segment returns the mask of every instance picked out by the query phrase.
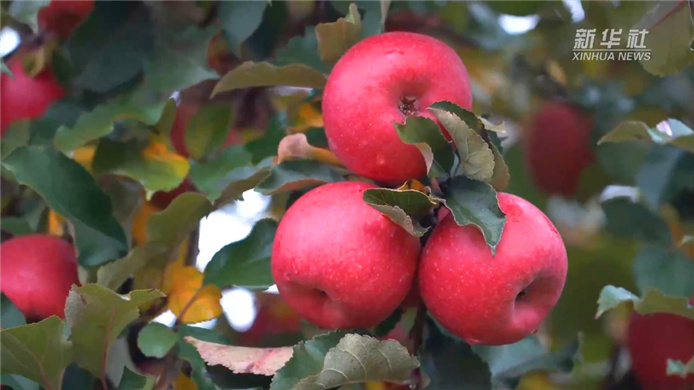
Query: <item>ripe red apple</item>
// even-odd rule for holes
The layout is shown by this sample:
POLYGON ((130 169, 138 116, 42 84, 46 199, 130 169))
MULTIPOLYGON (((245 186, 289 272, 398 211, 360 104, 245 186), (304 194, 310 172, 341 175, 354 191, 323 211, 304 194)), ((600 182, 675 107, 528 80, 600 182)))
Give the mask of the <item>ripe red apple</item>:
POLYGON ((38 13, 38 21, 40 30, 54 33, 63 39, 66 39, 74 29, 81 24, 92 11, 94 7, 94 0, 52 0, 49 5, 40 9, 38 13))
POLYGON ((64 317, 64 307, 67 296, 72 285, 78 283, 78 277, 75 251, 72 245, 58 237, 44 234, 36 234, 16 237, 3 242, 0 246, 1 255, 0 260, 0 289, 18 308, 29 320, 41 320, 52 315, 64 317))
POLYGON ((0 98, 1 102, 0 109, 0 134, 3 134, 11 123, 24 119, 32 119, 40 116, 47 110, 50 105, 64 97, 65 92, 55 78, 51 70, 47 68, 34 78, 29 77, 24 71, 21 60, 10 61, 8 65, 15 79, 4 73, 0 77, 0 98))
MULTIPOLYGON (((677 315, 662 313, 647 315, 640 315, 635 313, 630 323, 628 334, 628 345, 632 360, 632 367, 637 378, 645 390, 673 390, 694 388, 694 374, 690 374, 686 378, 666 375, 667 359, 679 360, 687 362, 694 356, 694 321, 677 315)), ((694 299, 690 299, 690 304, 694 304, 694 299)))
POLYGON ((589 166, 593 159, 590 136, 594 125, 591 119, 582 113, 579 108, 560 102, 549 102, 544 105, 530 120, 523 134, 523 141, 526 148, 526 157, 530 175, 536 186, 546 194, 554 194, 568 196, 574 195, 578 187, 581 173, 589 166))
POLYGON ((537 330, 540 324, 559 299, 567 276, 567 254, 561 237, 546 215, 526 200, 511 194, 498 193, 499 205, 508 218, 494 257, 479 230, 472 226, 458 226, 451 215, 446 216, 434 230, 423 251, 419 269, 420 291, 424 302, 434 318, 447 330, 472 344, 501 345, 516 342, 537 330))
POLYGON ((330 74, 325 89, 322 102, 325 131, 331 149, 350 170, 359 175, 380 182, 391 184, 400 184, 409 179, 418 178, 427 174, 423 157, 416 147, 402 142, 393 126, 394 121, 403 125, 407 116, 435 117, 426 109, 432 104, 439 101, 451 101, 468 110, 472 107, 472 96, 466 68, 457 54, 443 42, 427 36, 408 32, 391 32, 373 36, 361 41, 347 51, 337 63, 330 74))
POLYGON ((272 273, 281 295, 300 316, 323 328, 367 328, 376 325, 390 315, 400 304, 407 294, 414 276, 420 247, 419 240, 368 205, 362 200, 363 192, 375 186, 361 182, 342 182, 324 185, 307 192, 290 207, 280 222, 275 238, 272 253, 272 273))

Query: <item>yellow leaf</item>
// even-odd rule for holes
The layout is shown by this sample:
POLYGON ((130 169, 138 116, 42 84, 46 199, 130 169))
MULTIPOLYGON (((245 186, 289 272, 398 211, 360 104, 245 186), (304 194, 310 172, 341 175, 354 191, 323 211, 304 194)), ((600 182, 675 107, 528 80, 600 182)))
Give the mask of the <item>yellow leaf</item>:
POLYGON ((182 261, 177 261, 168 265, 165 272, 163 290, 167 294, 169 308, 176 317, 181 321, 185 323, 195 323, 213 319, 221 315, 222 309, 220 304, 221 292, 216 286, 212 285, 203 286, 203 273, 193 266, 185 266, 182 261))
POLYGON ((161 210, 150 202, 144 202, 134 217, 131 232, 133 240, 136 245, 141 245, 145 243, 147 236, 146 232, 147 222, 150 216, 161 211, 161 210))
POLYGON ((187 376, 182 372, 178 376, 173 383, 174 390, 199 390, 196 384, 191 378, 187 376))
POLYGON ((52 210, 50 210, 48 216, 48 233, 57 236, 62 236, 64 233, 64 226, 66 221, 63 217, 52 210))
POLYGON ((303 132, 307 131, 310 127, 323 127, 323 120, 321 112, 315 108, 312 104, 308 103, 304 103, 299 106, 296 120, 295 124, 292 128, 293 133, 303 132))
POLYGON ((91 145, 86 145, 73 150, 73 159, 81 165, 88 171, 91 172, 92 164, 95 153, 95 146, 91 145))

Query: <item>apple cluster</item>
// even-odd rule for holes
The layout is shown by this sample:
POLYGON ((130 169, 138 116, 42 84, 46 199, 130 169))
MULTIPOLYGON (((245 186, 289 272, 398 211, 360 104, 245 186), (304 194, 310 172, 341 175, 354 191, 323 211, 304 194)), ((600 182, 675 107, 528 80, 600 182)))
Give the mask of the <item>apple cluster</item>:
MULTIPOLYGON (((561 237, 546 215, 526 200, 511 194, 498 193, 498 202, 507 219, 496 254, 492 254, 481 231, 475 226, 459 226, 446 208, 438 212, 439 222, 424 243, 363 201, 363 192, 377 186, 357 180, 323 185, 308 192, 291 205, 279 225, 272 250, 272 272, 280 293, 301 316, 323 328, 367 328, 377 325, 401 305, 411 291, 419 290, 422 302, 437 321, 450 332, 474 344, 501 345, 515 342, 536 331, 561 294, 567 274, 567 254, 561 237)), ((410 116, 434 118, 427 108, 435 102, 450 101, 468 110, 472 108, 472 96, 466 68, 458 55, 444 43, 428 36, 411 33, 393 32, 370 37, 352 46, 336 64, 328 79, 323 98, 323 112, 326 134, 331 149, 351 172, 380 184, 395 185, 425 176, 427 171, 424 159, 417 147, 402 142, 392 124, 403 123, 410 116)))

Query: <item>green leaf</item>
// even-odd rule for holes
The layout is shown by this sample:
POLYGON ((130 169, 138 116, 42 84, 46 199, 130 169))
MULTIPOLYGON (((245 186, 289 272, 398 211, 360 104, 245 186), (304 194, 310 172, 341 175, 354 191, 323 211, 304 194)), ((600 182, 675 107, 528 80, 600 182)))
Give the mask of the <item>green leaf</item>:
POLYGON ((481 135, 485 128, 485 125, 480 118, 470 111, 461 107, 454 103, 449 101, 440 101, 431 105, 429 109, 431 111, 444 111, 453 114, 466 123, 469 128, 481 135))
POLYGON ((650 58, 645 58, 640 61, 645 70, 652 74, 659 76, 665 76, 677 73, 694 63, 694 52, 690 49, 694 38, 694 25, 691 18, 690 9, 686 2, 667 2, 657 4, 655 9, 650 11, 634 28, 639 29, 645 29, 649 32, 645 40, 645 45, 650 51, 650 58), (666 14, 663 18, 652 19, 657 14, 666 14))
POLYGON ((672 376, 679 376, 685 378, 689 375, 694 374, 694 356, 686 363, 678 360, 667 359, 667 375, 672 376))
POLYGON ((335 22, 318 24, 315 29, 320 57, 324 62, 331 65, 337 62, 342 55, 352 46, 362 39, 362 34, 361 17, 357 9, 357 7, 354 3, 349 6, 349 14, 344 18, 340 18, 335 22))
POLYGON ((277 228, 277 222, 271 219, 264 219, 257 222, 248 236, 242 240, 226 245, 216 253, 206 267, 204 283, 212 283, 221 289, 232 286, 243 287, 253 289, 264 290, 274 284, 270 267, 273 241, 277 228))
POLYGON ((119 384, 117 390, 152 390, 154 386, 155 382, 155 378, 150 376, 143 376, 136 373, 132 371, 126 367, 124 367, 123 375, 119 384))
POLYGON ((461 226, 472 225, 480 229, 493 255, 496 253, 496 248, 501 239, 504 226, 506 222, 506 218, 498 203, 496 191, 488 184, 469 179, 463 175, 451 179, 448 185, 448 190, 444 200, 445 206, 450 210, 457 224, 461 226))
POLYGON ((70 72, 76 75, 72 82, 74 86, 100 93, 105 93, 132 79, 142 72, 145 60, 154 47, 153 24, 145 5, 122 2, 95 2, 95 7, 89 18, 71 34, 69 39, 62 46, 73 68, 70 72))
POLYGON ((329 350, 336 346, 339 342, 347 333, 344 331, 337 331, 320 335, 312 338, 311 340, 303 341, 293 346, 293 355, 289 360, 275 375, 272 380, 270 390, 282 390, 295 389, 298 382, 304 378, 320 373, 323 368, 323 364, 325 357, 329 350))
POLYGON ((116 290, 132 275, 139 270, 146 266, 151 259, 158 257, 166 256, 168 252, 168 248, 160 244, 149 244, 138 246, 132 249, 127 256, 100 267, 97 271, 97 279, 96 283, 109 289, 116 290))
MULTIPOLYGON (((210 70, 203 64, 191 58, 189 54, 178 50, 160 49, 144 64, 144 70, 146 74, 146 86, 156 91, 167 92, 183 89, 197 84, 203 81, 215 79, 219 77, 216 73, 210 70)), ((207 47, 208 39, 201 43, 207 47)))
POLYGON ((379 338, 383 338, 394 329, 403 317, 404 311, 402 308, 399 307, 384 320, 380 323, 374 328, 374 335, 379 338))
POLYGON ((662 145, 673 145, 687 151, 694 153, 694 131, 681 122, 675 119, 669 119, 659 123, 653 128, 648 127, 645 123, 637 121, 626 121, 621 123, 611 131, 603 136, 598 142, 598 145, 605 143, 616 143, 635 140, 641 140, 662 145))
POLYGON ((96 184, 93 177, 80 165, 52 148, 23 146, 17 149, 3 160, 3 166, 14 174, 19 182, 30 187, 42 196, 51 208, 72 222, 76 230, 76 244, 79 255, 78 260, 81 265, 93 266, 123 255, 127 249, 127 239, 123 229, 113 215, 110 199, 96 184), (87 250, 97 239, 99 243, 100 251, 87 250))
POLYGON ((4 294, 0 294, 0 328, 5 329, 12 328, 26 324, 25 316, 21 313, 14 303, 4 294))
POLYGON ((622 288, 609 285, 604 287, 600 294, 598 301, 598 310, 595 317, 598 318, 606 311, 616 308, 621 304, 627 302, 632 303, 636 311, 641 314, 666 313, 677 315, 694 320, 694 306, 689 305, 687 297, 672 296, 664 294, 655 289, 649 289, 645 291, 642 298, 640 298, 627 290, 622 288))
POLYGON ((518 16, 525 16, 538 13, 548 4, 543 1, 495 1, 485 4, 500 13, 518 16))
POLYGON ((215 200, 220 197, 225 188, 235 181, 246 178, 256 170, 249 166, 251 162, 251 155, 241 146, 230 146, 222 151, 218 154, 203 162, 196 162, 191 165, 190 175, 192 180, 196 187, 206 194, 211 200, 215 200))
POLYGON ((471 346, 473 351, 488 364, 492 376, 492 380, 497 387, 515 388, 523 375, 530 372, 541 371, 547 371, 569 373, 573 369, 575 357, 579 350, 579 344, 578 340, 555 352, 549 352, 541 345, 539 339, 535 336, 530 336, 516 343, 502 346, 487 346, 475 345, 471 346))
POLYGON ((126 176, 138 181, 148 192, 169 191, 179 186, 190 170, 188 161, 174 153, 160 150, 159 145, 150 144, 133 139, 127 142, 120 142, 103 139, 98 144, 92 164, 93 171, 97 174, 109 173, 126 176))
POLYGON ((471 390, 492 390, 491 373, 487 364, 464 342, 447 337, 442 333, 437 325, 429 320, 430 335, 426 342, 422 358, 422 369, 431 378, 431 382, 427 388, 433 390, 456 390, 460 389, 471 390))
POLYGON ((186 127, 185 140, 187 149, 191 157, 197 160, 203 159, 222 146, 225 142, 232 123, 232 107, 227 103, 214 103, 205 105, 191 118, 186 127))
POLYGON ((294 353, 291 359, 276 373, 271 385, 271 390, 330 388, 338 387, 344 385, 374 381, 380 381, 394 383, 405 383, 409 381, 413 370, 419 367, 417 359, 411 356, 405 347, 394 340, 381 341, 369 336, 354 334, 345 334, 334 347, 330 347, 324 354, 325 349, 334 338, 335 334, 328 334, 294 347, 294 353), (307 352, 314 356, 307 356, 307 352))
POLYGON ((47 5, 51 2, 46 0, 39 1, 15 1, 11 3, 8 8, 8 12, 14 19, 27 25, 31 28, 33 32, 38 32, 39 28, 37 19, 39 10, 47 5))
POLYGON ((649 208, 656 210, 666 203, 671 203, 677 196, 694 182, 694 170, 690 169, 694 161, 694 154, 685 151, 680 149, 666 146, 654 146, 646 156, 638 171, 636 178, 636 183, 645 202, 649 208))
POLYGON ((229 340, 221 333, 207 329, 182 325, 179 329, 178 333, 180 338, 178 345, 180 358, 189 362, 192 367, 192 378, 200 390, 220 390, 208 376, 206 364, 194 346, 185 340, 188 337, 193 337, 200 340, 221 344, 229 345, 229 340))
POLYGON ((369 189, 364 192, 363 199, 366 203, 386 216, 392 221, 402 227, 409 233, 420 238, 428 229, 420 225, 419 220, 428 214, 434 206, 438 205, 438 200, 422 192, 414 190, 403 190, 395 189, 380 188, 376 189, 369 189))
POLYGON ((72 362, 73 356, 72 347, 63 334, 65 323, 56 316, 51 316, 43 321, 0 331, 0 353, 1 357, 0 364, 3 374, 14 374, 22 376, 40 384, 47 389, 60 389, 65 368, 72 362))
POLYGON ((665 294, 679 296, 694 296, 694 263, 683 253, 669 249, 654 245, 647 245, 641 248, 634 261, 634 274, 637 286, 640 291, 645 291, 651 288, 656 289, 665 294))
POLYGON ((404 125, 394 123, 395 128, 401 140, 405 143, 415 145, 421 152, 425 160, 428 172, 430 177, 442 177, 448 175, 453 167, 455 159, 453 150, 448 142, 444 137, 438 125, 430 119, 422 117, 408 117, 404 125))
POLYGON ((658 215, 647 209, 644 205, 633 202, 627 197, 617 197, 606 201, 601 204, 606 217, 607 225, 607 229, 616 236, 633 239, 660 245, 666 247, 673 245, 673 238, 667 225, 658 215))
POLYGON ((71 290, 68 296, 65 309, 66 319, 72 330, 71 339, 73 344, 77 363, 98 378, 105 369, 104 362, 109 347, 117 338, 127 325, 139 317, 139 306, 164 296, 161 292, 154 290, 134 290, 125 297, 96 284, 86 284, 71 290))
POLYGON ((463 174, 471 179, 489 183, 493 176, 495 161, 495 156, 488 144, 476 131, 471 128, 460 118, 456 115, 440 109, 432 108, 430 110, 444 126, 453 140, 460 160, 460 169, 453 173, 454 175, 463 174))
POLYGON ((178 340, 178 335, 171 328, 159 323, 151 322, 141 330, 138 336, 137 345, 144 355, 148 357, 163 358, 174 346, 178 340))
POLYGON ((2 374, 0 377, 0 384, 7 386, 14 390, 39 390, 39 384, 23 377, 18 375, 6 374, 2 374))
POLYGON ((89 142, 110 134, 114 128, 114 123, 118 120, 127 118, 136 120, 148 125, 155 125, 161 116, 166 105, 166 100, 157 98, 152 92, 145 89, 141 89, 129 94, 123 94, 97 107, 92 111, 82 114, 72 128, 61 126, 55 136, 54 143, 60 151, 67 153, 89 142))
POLYGON ((238 58, 242 58, 241 51, 241 44, 257 29, 261 22, 267 3, 263 1, 233 1, 229 2, 221 2, 219 8, 219 18, 223 29, 231 50, 238 58))
POLYGON ((233 180, 229 180, 229 184, 224 189, 221 194, 216 200, 214 204, 217 209, 226 204, 232 201, 242 199, 243 197, 243 193, 256 187, 270 176, 270 168, 265 166, 261 163, 259 167, 244 167, 233 172, 233 180))
POLYGON ((343 180, 342 176, 330 167, 313 160, 294 160, 292 161, 287 161, 272 166, 270 176, 261 183, 256 188, 261 194, 268 195, 283 192, 287 192, 318 185, 326 183, 338 182, 343 180))
POLYGON ((154 242, 164 244, 168 246, 180 244, 191 231, 198 226, 200 220, 212 211, 212 205, 202 194, 190 192, 179 196, 162 212, 152 215, 147 222, 147 242, 154 242))
MULTIPOLYGON (((490 145, 492 152, 494 156, 494 167, 490 183, 494 188, 495 190, 500 191, 504 190, 508 186, 510 182, 510 177, 509 168, 505 161, 501 152, 493 142, 490 145)), ((493 132, 490 136, 494 136, 493 132)))
POLYGON ((303 36, 292 37, 288 42, 285 48, 278 50, 276 58, 270 62, 277 66, 284 66, 294 64, 303 64, 322 73, 328 74, 331 68, 322 61, 318 53, 318 42, 314 26, 307 26, 303 36))
POLYGON ((4 60, 0 60, 0 72, 8 75, 14 80, 15 78, 12 72, 6 64, 4 60))
POLYGON ((301 64, 292 64, 279 67, 266 62, 254 63, 256 62, 245 62, 226 74, 217 84, 212 93, 212 97, 219 93, 238 89, 265 86, 287 86, 311 88, 322 88, 326 82, 326 78, 324 74, 305 65, 301 64))

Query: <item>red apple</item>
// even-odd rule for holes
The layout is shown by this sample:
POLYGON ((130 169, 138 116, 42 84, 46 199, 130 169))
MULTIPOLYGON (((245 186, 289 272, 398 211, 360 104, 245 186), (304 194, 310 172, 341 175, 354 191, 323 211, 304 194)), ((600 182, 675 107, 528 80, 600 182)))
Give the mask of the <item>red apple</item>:
POLYGON ((432 104, 439 101, 451 101, 468 110, 472 107, 472 96, 466 68, 457 54, 443 42, 427 36, 408 32, 392 32, 372 36, 358 43, 346 52, 333 68, 326 85, 322 102, 325 131, 331 149, 350 170, 359 175, 377 181, 390 184, 400 184, 408 180, 426 175, 426 167, 423 157, 416 147, 402 142, 393 126, 394 121, 403 125, 407 116, 435 117, 426 109, 432 104))
POLYGON ((368 205, 362 200, 363 192, 375 186, 361 182, 342 182, 324 185, 307 192, 290 207, 280 222, 275 238, 272 253, 272 273, 281 295, 300 316, 323 328, 367 328, 376 325, 390 315, 400 304, 407 294, 414 276, 420 247, 419 240, 368 205))
POLYGON ((94 0, 52 0, 49 5, 40 9, 38 13, 38 21, 40 30, 54 33, 63 39, 66 39, 74 29, 81 24, 92 11, 94 7, 94 0))
POLYGON ((0 289, 18 308, 29 320, 41 320, 52 315, 64 317, 64 307, 67 296, 72 285, 78 283, 78 279, 75 248, 67 242, 55 236, 43 234, 35 234, 16 237, 3 242, 0 246, 1 258, 0 289))
POLYGON ((590 136, 594 125, 591 119, 583 114, 579 108, 560 102, 548 102, 530 120, 528 125, 523 134, 523 141, 526 147, 526 157, 530 175, 537 187, 546 194, 555 194, 567 196, 574 195, 578 187, 581 173, 593 160, 590 136))
POLYGON ((447 330, 472 344, 501 345, 516 342, 537 330, 540 324, 559 299, 567 276, 567 254, 561 237, 546 215, 526 200, 511 194, 498 193, 499 205, 508 218, 494 257, 488 247, 480 230, 472 226, 458 226, 451 215, 446 216, 434 230, 423 251, 419 269, 420 293, 425 304, 435 319, 447 330))
MULTIPOLYGON (((694 374, 690 374, 685 378, 678 376, 670 376, 666 374, 668 359, 679 360, 686 362, 694 357, 694 321, 673 314, 659 313, 658 314, 644 315, 634 314, 630 323, 628 334, 628 345, 632 360, 632 366, 638 380, 645 390, 667 390, 690 389, 694 388, 694 374)), ((694 298, 689 302, 694 305, 694 298)))
POLYGON ((11 123, 24 119, 33 119, 44 114, 48 107, 65 96, 65 92, 55 78, 51 70, 47 68, 34 78, 29 77, 24 71, 21 61, 17 60, 9 62, 9 67, 15 79, 4 73, 0 77, 0 134, 3 134, 11 123))

